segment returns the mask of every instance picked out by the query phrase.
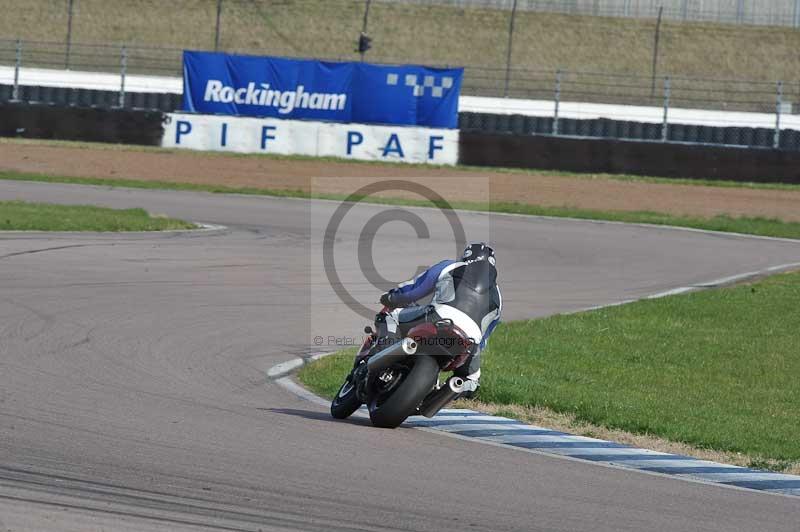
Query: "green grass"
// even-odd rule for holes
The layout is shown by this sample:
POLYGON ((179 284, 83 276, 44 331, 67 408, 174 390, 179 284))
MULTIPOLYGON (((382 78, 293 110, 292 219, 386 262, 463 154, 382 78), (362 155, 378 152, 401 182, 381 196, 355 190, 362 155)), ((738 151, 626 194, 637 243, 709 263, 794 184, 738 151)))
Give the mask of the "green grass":
MULTIPOLYGON (((644 301, 583 313, 501 325, 493 336, 484 357, 481 400, 498 405, 542 406, 557 412, 574 414, 581 421, 630 432, 655 435, 701 448, 743 453, 758 460, 797 462, 800 458, 800 384, 800 311, 800 273, 778 275, 756 283, 644 301)), ((322 359, 302 369, 298 378, 316 392, 329 396, 334 393, 352 364, 352 353, 322 359)))
POLYGON ((299 380, 317 394, 329 399, 333 398, 349 372, 352 369, 356 348, 347 348, 336 354, 322 358, 302 367, 298 373, 299 380))
MULTIPOLYGON (((751 217, 733 217, 721 215, 710 218, 683 216, 644 211, 606 211, 582 209, 570 207, 550 207, 510 202, 453 202, 448 204, 455 209, 488 212, 612 221, 631 223, 642 223, 685 227, 718 231, 800 239, 800 222, 790 222, 774 219, 751 217)), ((348 196, 339 194, 313 194, 300 190, 284 190, 207 185, 161 181, 143 181, 127 179, 114 179, 55 176, 7 171, 0 171, 0 179, 12 180, 154 189, 165 189, 275 196, 280 197, 324 199, 342 201, 348 196)), ((422 200, 375 197, 360 198, 367 203, 429 207, 432 203, 422 200)))
MULTIPOLYGON (((552 94, 552 72, 558 69, 650 76, 655 20, 594 17, 520 10, 515 21, 512 61, 513 68, 550 72, 542 75, 522 74, 511 79, 513 88, 538 91, 540 96, 552 94)), ((369 33, 373 38, 373 47, 367 54, 368 60, 478 66, 501 70, 496 75, 471 80, 473 88, 502 86, 507 47, 510 11, 373 1, 369 19, 369 33)), ((240 1, 223 1, 220 40, 221 50, 351 60, 359 58, 355 50, 364 12, 364 0, 322 0, 240 1)), ((800 33, 791 28, 664 21, 661 33, 659 67, 660 75, 788 81, 784 89, 796 102, 797 86, 792 82, 800 68, 800 33)), ((216 0, 203 0, 115 2, 112 10, 106 0, 80 0, 74 12, 72 35, 73 43, 107 43, 174 47, 174 53, 133 51, 127 65, 133 71, 152 71, 156 65, 178 74, 180 48, 213 49, 215 36, 216 0)), ((67 30, 67 3, 62 0, 30 0, 20 9, 18 0, 0 0, 0 37, 65 42, 67 30)), ((72 59, 82 67, 116 68, 119 56, 112 50, 97 58, 98 50, 77 47, 75 52, 85 54, 72 59)), ((63 46, 52 45, 50 54, 30 52, 25 64, 52 66, 62 60, 63 46)), ((606 79, 592 90, 620 93, 618 84, 606 79)), ((774 87, 767 87, 758 98, 767 107, 774 104, 774 87)), ((719 99, 736 100, 723 91, 737 84, 715 86, 719 99)), ((567 100, 571 91, 585 91, 585 86, 563 86, 567 100)), ((673 97, 680 97, 679 82, 674 83, 673 97)), ((692 94, 695 98, 715 95, 700 91, 692 94)), ((739 94, 738 99, 751 100, 756 96, 739 94)), ((13 52, 8 52, 6 62, 13 61, 13 52)))
POLYGON ((137 231, 158 231, 195 228, 194 224, 174 219, 159 216, 153 217, 143 209, 127 209, 121 210, 83 205, 59 205, 43 203, 32 203, 20 201, 0 201, 0 230, 77 231, 108 232, 137 231))

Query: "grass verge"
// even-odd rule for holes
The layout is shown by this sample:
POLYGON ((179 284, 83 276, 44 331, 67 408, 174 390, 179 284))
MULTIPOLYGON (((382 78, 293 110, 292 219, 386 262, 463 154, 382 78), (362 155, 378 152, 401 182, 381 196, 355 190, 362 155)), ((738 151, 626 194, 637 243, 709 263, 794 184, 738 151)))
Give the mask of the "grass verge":
MULTIPOLYGON (((437 207, 450 207, 461 210, 584 219, 685 227, 708 230, 776 237, 800 239, 800 222, 789 222, 776 219, 756 217, 735 217, 721 215, 709 218, 675 215, 646 211, 607 211, 583 209, 571 207, 552 207, 510 202, 454 202, 437 207)), ((340 194, 314 194, 301 190, 286 190, 259 188, 248 188, 174 182, 58 176, 6 171, 0 171, 0 179, 12 180, 138 188, 201 191, 216 193, 232 193, 281 197, 324 199, 342 201, 348 197, 340 194)), ((377 197, 357 197, 357 200, 369 203, 430 207, 431 201, 377 197)))
MULTIPOLYGON (((775 276, 755 283, 652 300, 576 314, 505 324, 496 330, 485 356, 479 408, 556 428, 748 466, 800 473, 800 416, 800 391, 796 379, 800 371, 800 354, 797 349, 800 316, 795 309, 800 298, 800 272, 775 276)), ((352 352, 320 360, 300 370, 299 380, 316 392, 330 397, 350 368, 352 352)))
POLYGON ((83 205, 59 205, 43 203, 33 203, 18 201, 0 201, 0 230, 78 231, 105 232, 140 231, 158 231, 196 228, 194 224, 179 220, 160 216, 151 216, 146 210, 137 208, 121 210, 83 205))

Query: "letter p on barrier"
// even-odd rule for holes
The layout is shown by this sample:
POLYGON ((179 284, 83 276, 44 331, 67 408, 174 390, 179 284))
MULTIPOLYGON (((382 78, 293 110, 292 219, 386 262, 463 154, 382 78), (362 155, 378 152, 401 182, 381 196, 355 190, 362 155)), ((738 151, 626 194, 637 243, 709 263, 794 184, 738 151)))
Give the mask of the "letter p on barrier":
POLYGON ((181 143, 181 137, 189 134, 192 130, 192 124, 187 121, 180 120, 176 122, 175 144, 177 145, 181 143))
POLYGON ((347 131, 347 155, 352 155, 352 147, 362 144, 364 139, 363 134, 357 131, 347 131))

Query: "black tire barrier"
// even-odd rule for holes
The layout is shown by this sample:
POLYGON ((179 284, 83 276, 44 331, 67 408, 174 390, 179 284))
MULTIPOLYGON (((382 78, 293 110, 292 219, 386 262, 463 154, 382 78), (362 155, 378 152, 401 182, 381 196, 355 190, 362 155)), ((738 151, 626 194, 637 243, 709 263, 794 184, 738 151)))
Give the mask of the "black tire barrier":
MULTIPOLYGON (((774 148, 774 129, 768 128, 699 126, 672 123, 667 127, 667 140, 673 142, 752 147, 774 148)), ((584 120, 561 118, 558 125, 558 135, 627 140, 661 141, 663 134, 662 124, 614 120, 604 118, 584 120)), ((494 115, 486 113, 461 112, 459 116, 459 128, 463 131, 476 131, 490 133, 539 134, 549 135, 553 133, 553 119, 544 117, 529 117, 518 115, 494 115)), ((795 150, 800 151, 800 132, 792 130, 782 130, 779 149, 795 150)))
POLYGON ((800 184, 800 151, 706 146, 684 144, 603 139, 582 139, 559 137, 461 131, 459 145, 459 162, 464 165, 498 167, 509 167, 578 172, 624 174, 682 178, 800 184))
MULTIPOLYGON (((115 91, 84 89, 80 88, 33 86, 21 85, 18 89, 18 103, 24 103, 95 108, 119 108, 119 92, 115 91)), ((164 112, 171 112, 182 109, 182 95, 171 93, 147 93, 127 92, 124 97, 124 108, 131 109, 157 110, 164 112)), ((0 103, 12 102, 13 94, 13 85, 0 85, 0 103)))
POLYGON ((164 114, 159 111, 141 111, 126 109, 113 109, 69 107, 15 103, 0 103, 0 136, 7 137, 50 139, 160 146, 162 142, 164 114))
MULTIPOLYGON (((800 131, 783 131, 780 149, 727 147, 720 146, 683 144, 674 141, 709 134, 708 140, 743 141, 773 145, 772 131, 764 128, 707 128, 677 125, 670 127, 669 137, 672 142, 635 141, 618 139, 557 137, 549 135, 553 126, 553 118, 486 115, 462 112, 459 122, 462 128, 459 145, 459 163, 476 166, 529 168, 594 173, 600 172, 672 177, 800 184, 800 131), (515 134, 474 131, 479 127, 497 127, 499 123, 520 133, 515 134)), ((0 103, 0 136, 147 145, 160 146, 163 135, 164 112, 145 110, 77 107, 87 92, 74 89, 56 90, 46 94, 41 87, 29 94, 41 97, 59 98, 71 104, 67 106, 14 103, 0 103)), ((609 120, 587 121, 559 119, 559 130, 564 134, 579 134, 583 131, 608 135, 634 134, 649 137, 662 134, 660 124, 619 124, 609 120)), ((142 96, 130 93, 131 104, 174 103, 173 95, 142 96)), ((0 97, 7 95, 7 89, 0 88, 0 97)))

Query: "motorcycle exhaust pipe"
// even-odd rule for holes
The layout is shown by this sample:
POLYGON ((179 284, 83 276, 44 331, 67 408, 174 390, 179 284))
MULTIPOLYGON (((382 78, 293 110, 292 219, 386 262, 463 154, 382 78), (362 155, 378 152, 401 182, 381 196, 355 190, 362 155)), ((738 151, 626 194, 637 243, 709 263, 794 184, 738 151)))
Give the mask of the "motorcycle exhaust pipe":
POLYGON ((451 376, 443 386, 434 392, 429 398, 424 401, 419 410, 422 415, 429 418, 433 417, 440 410, 464 391, 464 381, 461 377, 451 376))
POLYGON ((416 342, 411 338, 405 338, 400 342, 398 342, 384 349, 370 358, 367 362, 368 371, 374 375, 384 369, 388 368, 393 364, 402 360, 408 356, 415 354, 418 346, 416 342))

